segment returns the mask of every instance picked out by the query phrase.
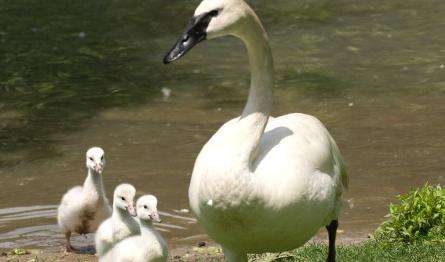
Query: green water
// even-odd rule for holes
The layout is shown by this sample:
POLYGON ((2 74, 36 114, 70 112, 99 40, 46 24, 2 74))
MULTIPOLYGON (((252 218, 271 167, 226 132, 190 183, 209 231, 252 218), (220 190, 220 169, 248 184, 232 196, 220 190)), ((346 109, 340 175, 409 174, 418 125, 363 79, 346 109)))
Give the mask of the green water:
MULTIPOLYGON (((167 66, 162 65, 162 59, 187 23, 199 1, 159 0, 135 1, 0 0, 0 175, 1 199, 10 199, 0 204, 0 209, 57 204, 63 192, 82 181, 83 153, 87 146, 102 145, 109 154, 108 193, 117 182, 128 181, 144 185, 146 191, 155 191, 163 200, 161 209, 168 211, 187 207, 187 186, 194 159, 200 148, 214 131, 223 123, 239 114, 245 101, 249 78, 247 62, 241 42, 231 38, 203 42, 177 63, 167 66), (163 99, 162 88, 173 90, 171 97, 163 99), (13 199, 7 197, 23 191, 13 199)), ((445 2, 438 0, 415 1, 411 0, 374 1, 356 0, 320 1, 264 1, 249 1, 261 18, 269 34, 275 62, 275 113, 304 112, 319 117, 332 132, 348 162, 351 179, 351 189, 347 196, 351 206, 344 211, 345 238, 364 238, 383 220, 387 204, 396 194, 427 181, 444 183, 445 117, 445 2)), ((60 240, 52 213, 44 213, 38 220, 0 219, 0 238, 8 245, 52 245, 51 239, 60 240), (24 232, 22 238, 9 237, 16 231, 24 232)), ((171 228, 165 233, 175 246, 187 242, 188 237, 202 235, 199 226, 171 219, 169 224, 180 225, 185 229, 171 228)))

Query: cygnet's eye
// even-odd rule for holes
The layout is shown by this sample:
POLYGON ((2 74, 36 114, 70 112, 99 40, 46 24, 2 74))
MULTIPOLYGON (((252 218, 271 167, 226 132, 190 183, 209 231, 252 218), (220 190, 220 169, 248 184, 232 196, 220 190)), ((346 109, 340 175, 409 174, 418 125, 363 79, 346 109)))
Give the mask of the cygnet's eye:
POLYGON ((121 197, 121 198, 124 202, 126 200, 125 197, 121 197))
POLYGON ((89 157, 89 160, 94 161, 92 157, 89 157))
POLYGON ((102 161, 104 158, 104 156, 102 156, 101 159, 102 161))
POLYGON ((148 209, 147 205, 142 206, 145 208, 143 209, 148 209))

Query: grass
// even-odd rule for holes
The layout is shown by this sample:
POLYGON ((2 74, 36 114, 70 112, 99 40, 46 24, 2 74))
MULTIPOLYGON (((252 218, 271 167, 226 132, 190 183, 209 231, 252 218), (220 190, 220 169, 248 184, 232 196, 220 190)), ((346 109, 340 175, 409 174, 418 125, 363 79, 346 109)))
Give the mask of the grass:
MULTIPOLYGON (((408 244, 402 243, 393 243, 389 244, 381 241, 369 240, 362 244, 358 245, 337 246, 337 261, 423 261, 445 261, 445 242, 434 243, 420 242, 408 244)), ((252 256, 250 261, 325 261, 327 256, 327 246, 323 244, 310 244, 294 251, 276 254, 271 254, 252 256)))

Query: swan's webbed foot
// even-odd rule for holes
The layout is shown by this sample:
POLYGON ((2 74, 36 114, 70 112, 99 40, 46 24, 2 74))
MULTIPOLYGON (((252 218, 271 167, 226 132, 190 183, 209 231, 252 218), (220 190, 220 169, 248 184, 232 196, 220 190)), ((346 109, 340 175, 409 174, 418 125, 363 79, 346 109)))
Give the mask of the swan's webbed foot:
POLYGON ((336 234, 338 226, 338 220, 332 220, 331 222, 326 228, 328 232, 329 242, 329 246, 328 253, 327 262, 335 262, 336 254, 335 244, 336 238, 336 234))

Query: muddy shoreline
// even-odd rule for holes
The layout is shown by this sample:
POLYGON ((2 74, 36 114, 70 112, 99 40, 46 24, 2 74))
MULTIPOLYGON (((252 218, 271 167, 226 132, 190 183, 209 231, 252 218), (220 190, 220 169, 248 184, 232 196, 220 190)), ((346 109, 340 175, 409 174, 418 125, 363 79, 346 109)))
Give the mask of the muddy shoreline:
MULTIPOLYGON (((62 248, 50 248, 48 249, 22 249, 0 250, 0 261, 17 261, 19 262, 24 261, 28 262, 47 261, 67 261, 69 262, 74 261, 90 261, 94 262, 99 260, 96 255, 88 253, 76 254, 78 253, 71 253, 65 256, 62 248)), ((174 249, 170 251, 169 261, 219 261, 223 261, 223 256, 220 248, 216 246, 207 246, 203 247, 186 247, 174 249)))
MULTIPOLYGON (((65 256, 62 247, 52 247, 45 249, 21 249, 21 248, 6 250, 8 249, 0 249, 0 261, 24 261, 28 262, 47 261, 94 261, 98 261, 98 257, 92 253, 94 253, 93 248, 86 248, 82 254, 71 253, 65 256)), ((195 245, 178 247, 169 250, 169 257, 168 261, 182 262, 203 261, 224 261, 224 257, 221 248, 216 244, 212 242, 207 242, 201 241, 195 245)), ((338 245, 357 245, 366 240, 364 239, 343 239, 339 238, 338 245)), ((321 243, 326 245, 326 241, 316 238, 308 242, 308 244, 321 243)))

